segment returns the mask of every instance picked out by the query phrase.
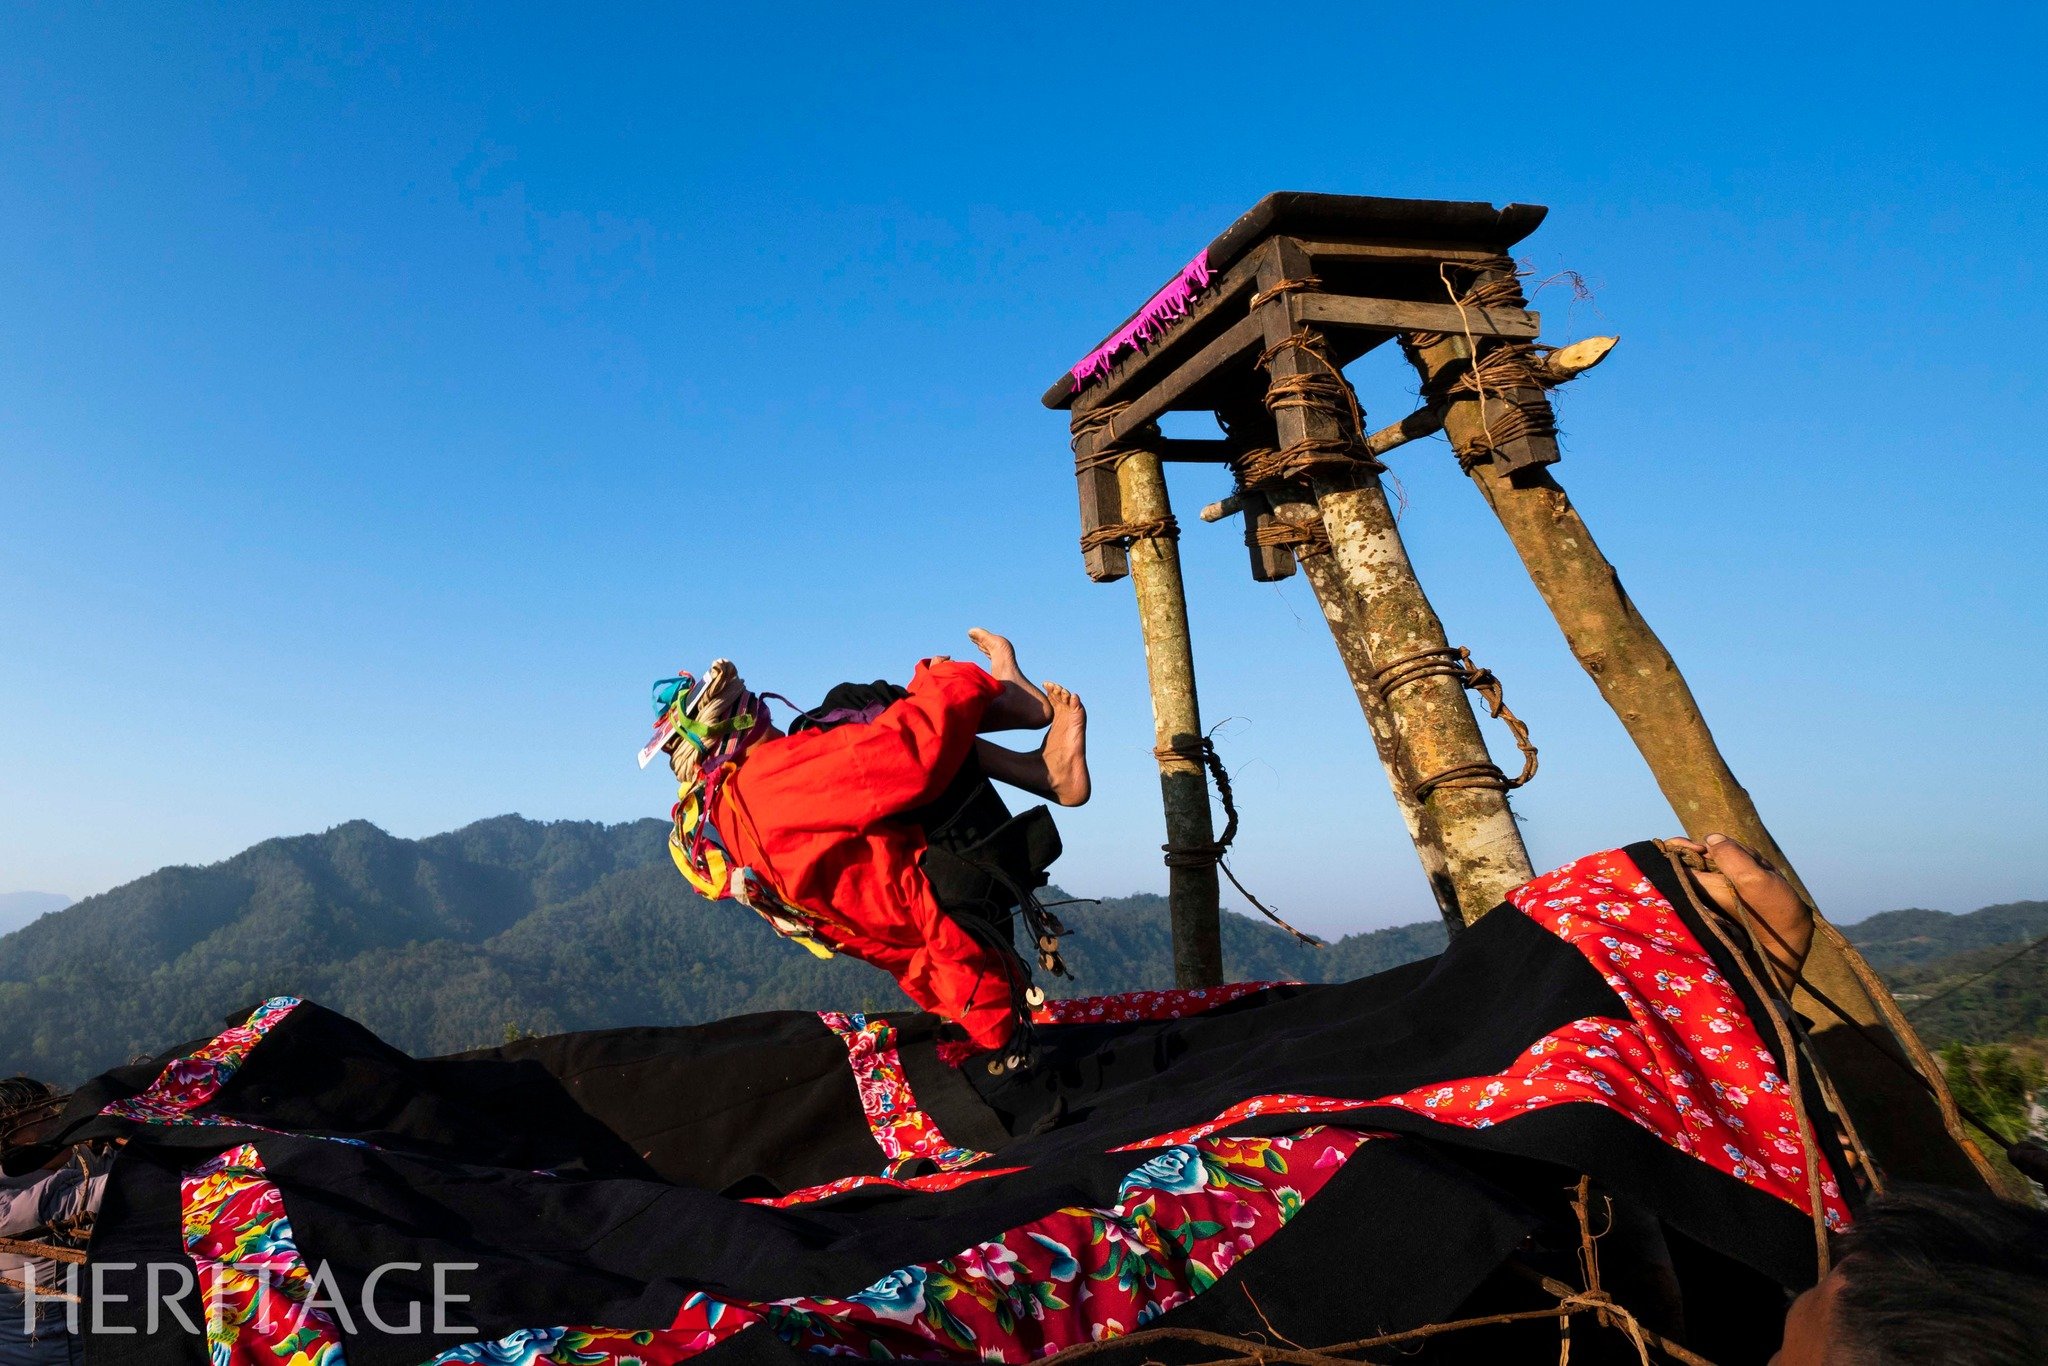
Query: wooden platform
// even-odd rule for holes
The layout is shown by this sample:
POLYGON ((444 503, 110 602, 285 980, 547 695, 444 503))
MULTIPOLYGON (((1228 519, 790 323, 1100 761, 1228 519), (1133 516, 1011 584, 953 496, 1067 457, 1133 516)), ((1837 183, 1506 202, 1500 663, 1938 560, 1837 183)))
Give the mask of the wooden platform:
POLYGON ((1446 302, 1440 263, 1496 259, 1536 229, 1548 212, 1543 206, 1401 199, 1277 191, 1264 197, 1204 249, 1211 283, 1197 295, 1189 312, 1148 345, 1121 355, 1107 375, 1078 386, 1070 370, 1052 384, 1041 399, 1046 407, 1082 413, 1112 401, 1135 401, 1117 425, 1127 428, 1173 410, 1208 410, 1216 407, 1214 376, 1261 350, 1262 321, 1251 318, 1250 300, 1257 294, 1262 249, 1283 238, 1299 245, 1323 288, 1280 295, 1265 306, 1287 308, 1296 322, 1313 321, 1327 331, 1338 363, 1344 364, 1403 331, 1455 331, 1468 322, 1474 334, 1531 339, 1538 334, 1537 316, 1519 309, 1460 313, 1446 302))

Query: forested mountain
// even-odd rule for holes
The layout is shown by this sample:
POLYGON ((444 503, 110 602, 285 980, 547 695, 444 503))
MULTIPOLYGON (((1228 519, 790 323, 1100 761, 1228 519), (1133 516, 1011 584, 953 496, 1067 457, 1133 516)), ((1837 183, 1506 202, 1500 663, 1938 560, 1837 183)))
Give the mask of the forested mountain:
POLYGON ((1955 1041, 1978 1043, 2048 1038, 2048 945, 2022 954, 2018 944, 2001 944, 1884 972, 1885 976, 1917 1030, 1931 1045, 1955 1041))
POLYGON ((2018 950, 2048 934, 2048 901, 2027 901, 1990 906, 1964 915, 1917 909, 1883 913, 1843 927, 1844 933, 1885 977, 1920 1034, 1932 1045, 1955 1041, 1978 1043, 2035 1039, 2048 1035, 2048 945, 2024 954, 2018 950))
MULTIPOLYGON (((214 1029, 225 1012, 279 992, 303 995, 356 1017, 396 1044, 416 1052, 452 1051, 502 1039, 508 1027, 540 1032, 640 1023, 685 1023, 763 1008, 898 1008, 906 1003, 887 976, 849 959, 822 962, 775 937, 746 911, 697 899, 667 862, 664 823, 537 822, 507 815, 418 841, 396 838, 361 820, 315 835, 269 840, 217 865, 168 868, 44 918, 0 940, 0 1068, 68 1081, 214 1029)), ((1072 995, 1170 985, 1170 941, 1163 897, 1141 896, 1061 909, 1076 932, 1066 955, 1079 980, 1059 985, 1072 995)), ((1342 980, 1437 952, 1444 935, 1434 922, 1351 936, 1318 952, 1263 924, 1230 914, 1224 924, 1225 963, 1232 976, 1342 980)))
POLYGON ((1962 915, 1923 909, 1909 909, 1881 913, 1842 927, 1844 933, 1876 968, 1888 971, 1991 946, 2016 944, 2048 934, 2048 901, 2024 901, 1990 906, 1962 915))
MULTIPOLYGON (((297 993, 355 1016, 401 1047, 428 1054, 501 1041, 508 1027, 536 1033, 639 1023, 688 1023, 757 1009, 896 1008, 906 1003, 887 976, 847 958, 821 962, 775 937, 744 910, 697 899, 668 864, 664 823, 537 822, 507 815, 422 840, 399 839, 361 820, 314 835, 269 840, 214 866, 168 868, 40 919, 0 940, 0 1072, 22 1071, 66 1081, 216 1029, 223 1014, 275 993, 297 993)), ((1959 916, 1919 909, 1881 914, 1844 929, 1896 983, 1930 1039, 2003 1040, 2048 1032, 2048 949, 1919 1012, 1915 1004, 1969 977, 2048 929, 2048 902, 2020 902, 1959 916)), ((1066 955, 1079 980, 1053 987, 1069 995, 1170 985, 1170 938, 1164 897, 1143 895, 1061 909, 1076 932, 1066 955)), ((1348 937, 1321 951, 1302 947, 1261 921, 1225 915, 1225 964, 1232 978, 1350 979, 1437 952, 1444 934, 1434 921, 1348 937)))

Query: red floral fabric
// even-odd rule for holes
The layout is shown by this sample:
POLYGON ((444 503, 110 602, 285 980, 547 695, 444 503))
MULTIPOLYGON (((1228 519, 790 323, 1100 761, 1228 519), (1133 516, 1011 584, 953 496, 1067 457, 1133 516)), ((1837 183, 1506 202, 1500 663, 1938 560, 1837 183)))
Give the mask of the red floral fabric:
MULTIPOLYGON (((1118 1338, 1201 1293, 1298 1215, 1366 1140, 1346 1130, 1310 1128, 1277 1138, 1221 1138, 1167 1148, 1126 1174, 1112 1207, 1061 1209, 952 1256, 900 1268, 846 1298, 796 1297, 768 1303, 730 1302, 695 1293, 668 1329, 631 1331, 595 1327, 528 1327, 493 1341, 464 1344, 433 1357, 429 1366, 672 1366, 758 1323, 807 1353, 937 1361, 1022 1363, 1086 1342, 1118 1338)), ((304 1305, 312 1275, 292 1236, 281 1198, 252 1147, 245 1144, 186 1173, 182 1185, 185 1240, 210 1302, 224 1307, 209 1323, 209 1366, 341 1366, 341 1338, 330 1315, 304 1305)))
POLYGON ((858 1175, 799 1189, 777 1197, 749 1197, 745 1202, 780 1208, 812 1203, 857 1189, 872 1187, 930 1192, 948 1191, 981 1180, 1026 1170, 1021 1167, 1000 1167, 971 1171, 943 1171, 910 1178, 858 1175))
POLYGON ((1034 1010, 1031 1018, 1038 1024, 1059 1024, 1174 1020, 1195 1016, 1250 995, 1291 982, 1259 981, 1226 984, 1207 988, 1144 991, 1064 1000, 1049 1000, 1034 1010))
MULTIPOLYGON (((1629 1019, 1581 1018, 1538 1040, 1501 1074, 1444 1082, 1368 1101, 1281 1093, 1249 1098, 1206 1122, 1128 1146, 1193 1141, 1253 1115, 1277 1113, 1336 1113, 1375 1105, 1405 1109, 1443 1123, 1481 1129, 1542 1107, 1564 1103, 1595 1103, 1627 1117, 1669 1145, 1811 1215, 1805 1156, 1787 1084, 1738 997, 1682 919, 1623 851, 1593 854, 1514 889, 1509 904, 1586 955, 1625 1004, 1629 1019)), ((1833 1228, 1847 1227, 1850 1216, 1833 1172, 1822 1170, 1820 1185, 1824 1220, 1833 1228)))
POLYGON ((325 1309, 311 1303, 314 1280, 295 1242, 279 1189, 268 1179, 254 1146, 243 1143, 184 1173, 181 1181, 182 1239, 194 1267, 200 1302, 205 1308, 209 1366, 342 1366, 342 1343, 335 1321, 325 1309))
POLYGON ((282 996, 265 1001, 240 1025, 229 1028, 191 1053, 171 1061, 145 1091, 109 1104, 100 1111, 101 1115, 149 1123, 222 1124, 233 1122, 216 1117, 195 1115, 194 1111, 211 1101, 263 1037, 302 1003, 298 997, 282 996))
POLYGON ((820 1012, 820 1019, 845 1043, 864 1115, 885 1160, 884 1174, 893 1177, 916 1160, 933 1160, 944 1172, 969 1165, 989 1155, 955 1145, 943 1135, 935 1121, 919 1107, 903 1068, 892 1027, 885 1020, 856 1013, 820 1012))

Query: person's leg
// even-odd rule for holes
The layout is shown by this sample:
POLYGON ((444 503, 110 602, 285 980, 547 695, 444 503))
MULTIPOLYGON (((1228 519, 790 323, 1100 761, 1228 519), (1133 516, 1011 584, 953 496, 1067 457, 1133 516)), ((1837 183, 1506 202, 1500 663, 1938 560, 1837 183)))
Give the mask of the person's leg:
POLYGON ((1086 712, 1079 699, 1060 685, 1048 682, 1043 689, 1053 716, 1045 741, 1037 751, 1017 752, 978 738, 974 752, 987 776, 1064 806, 1079 806, 1087 801, 1092 789, 1086 761, 1086 712))
POLYGON ((983 733, 1000 730, 1045 728, 1053 720, 1053 710, 1044 692, 1033 686, 1018 666, 1014 647, 1009 640, 982 628, 972 628, 968 633, 970 640, 988 659, 990 673, 1005 685, 1002 693, 987 706, 980 728, 983 733))

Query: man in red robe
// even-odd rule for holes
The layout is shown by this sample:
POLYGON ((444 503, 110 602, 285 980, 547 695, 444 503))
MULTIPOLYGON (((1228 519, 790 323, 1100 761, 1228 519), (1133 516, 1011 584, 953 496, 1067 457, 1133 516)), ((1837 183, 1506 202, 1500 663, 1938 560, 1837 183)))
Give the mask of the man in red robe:
POLYGON ((977 1050, 1000 1050, 1012 1041, 1030 978, 1008 944, 941 906, 923 865, 928 835, 916 814, 946 791, 972 756, 986 774, 1062 805, 1080 805, 1090 793, 1085 754, 1085 711, 1077 698, 1054 682, 1035 688, 1019 670, 1009 641, 979 629, 969 635, 988 658, 989 668, 941 657, 920 662, 904 695, 859 718, 787 735, 770 723, 765 702, 748 691, 729 666, 709 671, 694 717, 711 731, 709 747, 678 743, 670 756, 689 808, 692 793, 743 898, 757 888, 779 903, 763 914, 800 924, 803 938, 885 969, 917 1005, 959 1025, 977 1050), (1031 753, 1009 750, 979 737, 1008 729, 1046 729, 1046 743, 1031 753))

